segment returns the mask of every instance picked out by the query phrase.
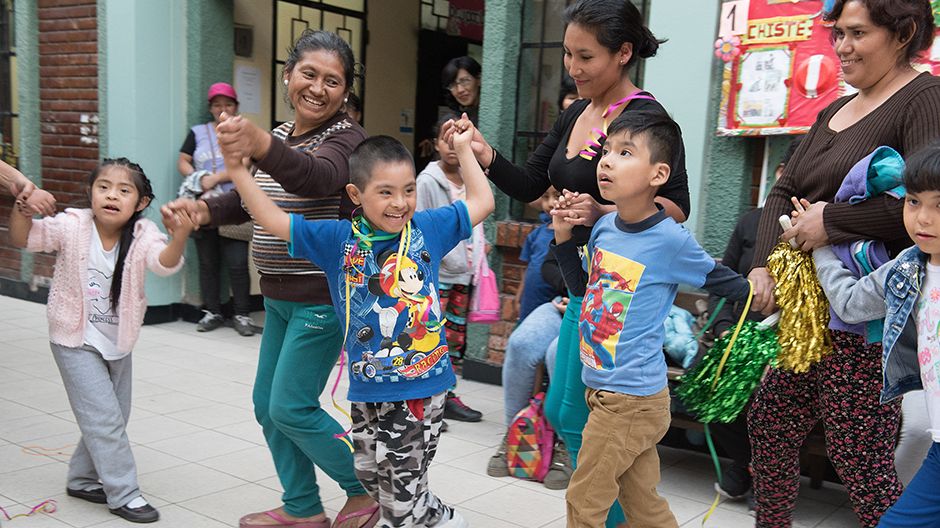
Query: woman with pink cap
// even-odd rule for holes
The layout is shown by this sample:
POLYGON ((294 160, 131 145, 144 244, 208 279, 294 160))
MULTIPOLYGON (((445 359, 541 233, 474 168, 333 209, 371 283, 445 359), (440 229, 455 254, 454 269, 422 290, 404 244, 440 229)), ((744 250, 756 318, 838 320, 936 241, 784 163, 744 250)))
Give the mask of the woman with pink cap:
MULTIPOLYGON (((255 335, 254 326, 250 314, 250 281, 248 263, 249 240, 251 236, 250 223, 245 230, 228 226, 220 228, 203 228, 193 235, 196 244, 199 261, 200 288, 204 306, 204 317, 198 322, 197 331, 202 332, 212 331, 223 324, 220 272, 223 263, 228 270, 233 296, 235 315, 233 321, 234 328, 242 336, 255 335)), ((208 90, 209 111, 214 119, 210 122, 194 125, 190 130, 180 150, 177 166, 180 173, 184 178, 184 189, 194 197, 207 198, 223 194, 235 187, 225 173, 222 154, 219 148, 215 128, 221 121, 221 115, 236 115, 238 110, 238 97, 233 87, 229 83, 219 82, 210 86, 208 90)))

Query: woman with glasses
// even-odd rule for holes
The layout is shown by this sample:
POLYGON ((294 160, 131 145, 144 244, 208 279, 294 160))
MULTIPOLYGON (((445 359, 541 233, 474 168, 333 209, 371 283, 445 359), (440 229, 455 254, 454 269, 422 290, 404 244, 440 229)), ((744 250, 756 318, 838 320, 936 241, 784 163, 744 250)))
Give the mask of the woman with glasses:
POLYGON ((468 56, 462 56, 450 60, 442 71, 442 82, 449 95, 447 104, 458 116, 465 112, 473 123, 477 125, 480 98, 481 74, 481 65, 474 59, 468 56))

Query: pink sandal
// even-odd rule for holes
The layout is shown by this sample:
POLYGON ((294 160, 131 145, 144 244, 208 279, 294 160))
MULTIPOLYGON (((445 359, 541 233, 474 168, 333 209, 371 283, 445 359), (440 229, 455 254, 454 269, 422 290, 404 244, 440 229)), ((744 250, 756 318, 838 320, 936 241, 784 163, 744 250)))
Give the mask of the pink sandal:
POLYGON ((338 514, 336 519, 332 526, 334 528, 341 526, 345 522, 358 517, 369 517, 366 523, 360 526, 360 528, 373 528, 377 523, 380 518, 380 509, 378 504, 347 514, 338 514))
POLYGON ((331 528, 331 522, 328 517, 323 521, 290 521, 274 511, 274 510, 262 512, 249 514, 242 517, 239 521, 239 528, 331 528), (251 523, 246 519, 260 513, 266 515, 277 522, 279 524, 259 524, 251 523))

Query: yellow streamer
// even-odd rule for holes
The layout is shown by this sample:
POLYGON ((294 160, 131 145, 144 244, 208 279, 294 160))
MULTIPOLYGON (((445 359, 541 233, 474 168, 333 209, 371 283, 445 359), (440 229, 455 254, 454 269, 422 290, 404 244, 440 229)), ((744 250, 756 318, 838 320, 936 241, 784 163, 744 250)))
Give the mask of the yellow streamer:
MULTIPOLYGON (((748 296, 743 310, 717 368, 711 386, 712 391, 717 384, 727 360, 749 312, 753 296, 753 285, 748 279, 749 289, 748 296)), ((707 521, 717 508, 721 501, 721 495, 717 492, 715 499, 709 509, 704 516, 701 525, 704 526, 707 521)), ((720 480, 721 476, 719 473, 718 477, 720 480)))
MULTIPOLYGON (((331 391, 331 399, 333 407, 343 414, 351 424, 352 420, 351 414, 338 404, 335 398, 335 393, 345 368, 346 342, 348 337, 351 315, 351 301, 350 272, 347 270, 345 281, 345 318, 344 341, 341 349, 340 366, 334 385, 331 391)), ((399 243, 398 255, 406 255, 410 248, 411 228, 410 220, 405 226, 402 232, 399 243)), ((350 452, 354 452, 354 447, 348 437, 351 428, 342 433, 334 436, 346 444, 350 450, 350 452)), ((399 277, 399 267, 403 259, 399 258, 396 262, 395 276, 399 277)))

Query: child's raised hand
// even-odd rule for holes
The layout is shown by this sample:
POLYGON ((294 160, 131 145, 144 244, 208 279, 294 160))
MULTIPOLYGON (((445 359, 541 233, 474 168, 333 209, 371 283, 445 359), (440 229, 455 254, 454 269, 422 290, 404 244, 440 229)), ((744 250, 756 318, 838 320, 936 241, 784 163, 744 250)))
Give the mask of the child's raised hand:
POLYGON ((552 217, 552 225, 556 235, 556 241, 560 241, 558 237, 559 234, 566 235, 565 239, 569 238, 573 225, 565 220, 572 202, 566 197, 570 194, 568 190, 563 190, 562 194, 555 201, 550 213, 552 217))
POLYGON ((221 117, 222 121, 216 127, 218 144, 225 160, 226 166, 240 164, 243 158, 251 158, 254 151, 264 140, 269 140, 268 134, 240 115, 232 116, 223 113, 221 117))
POLYGON ((455 149, 470 147, 472 143, 476 129, 465 113, 462 118, 454 123, 454 131, 452 139, 455 149))

